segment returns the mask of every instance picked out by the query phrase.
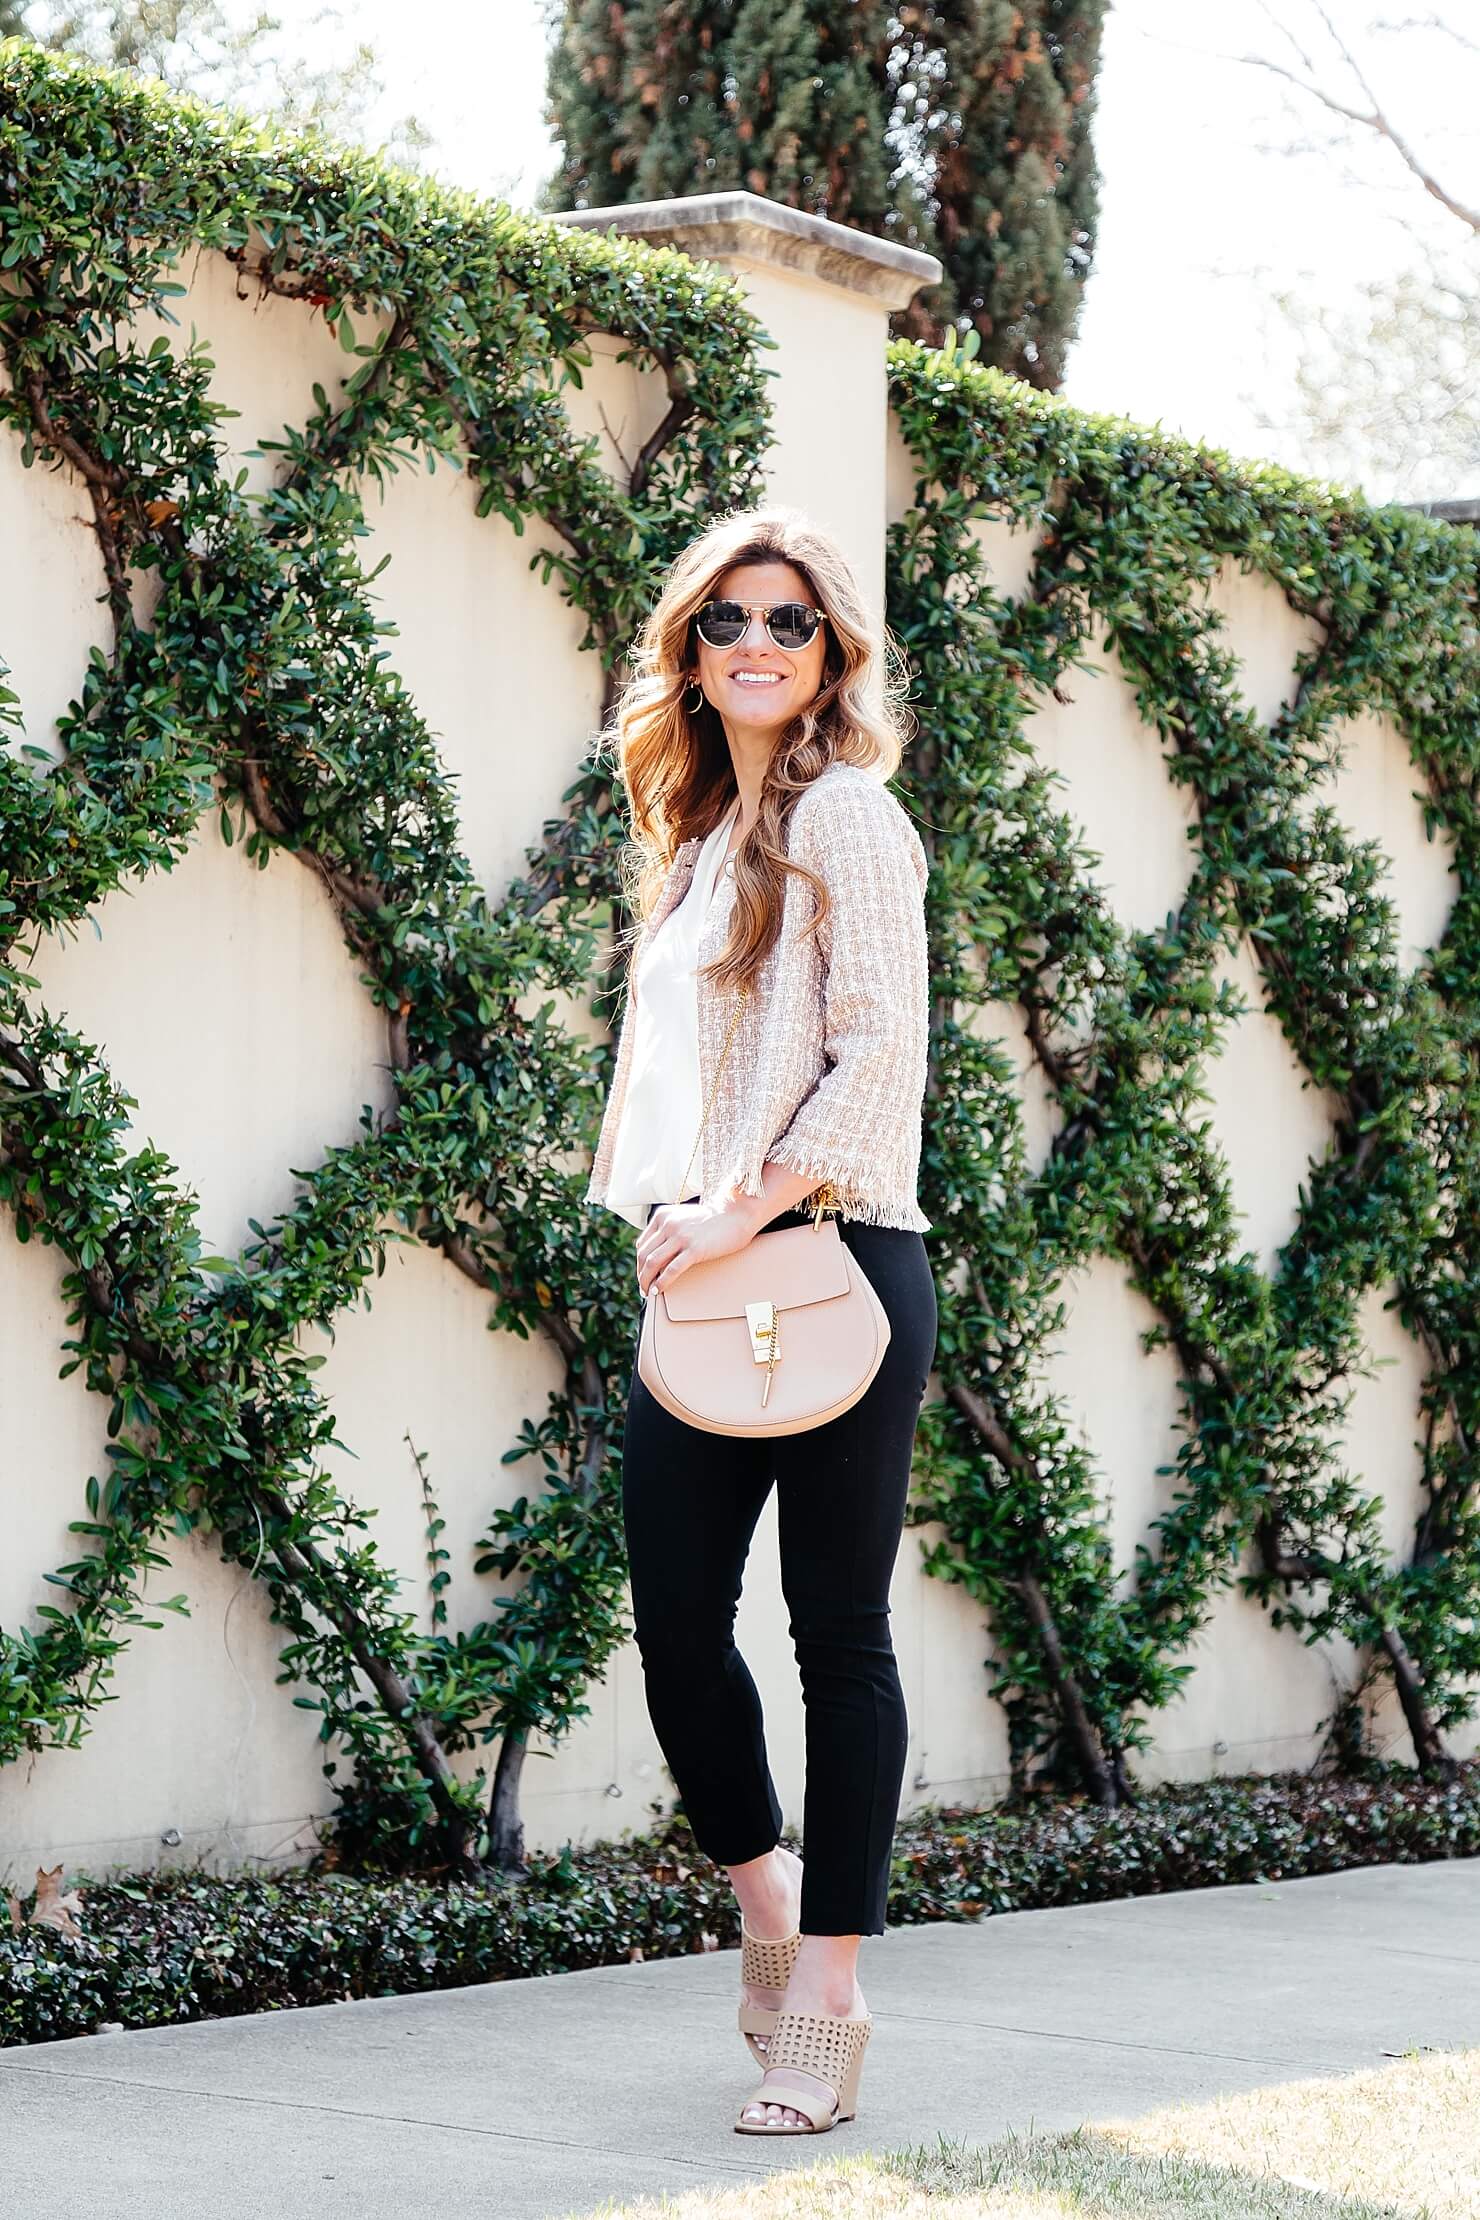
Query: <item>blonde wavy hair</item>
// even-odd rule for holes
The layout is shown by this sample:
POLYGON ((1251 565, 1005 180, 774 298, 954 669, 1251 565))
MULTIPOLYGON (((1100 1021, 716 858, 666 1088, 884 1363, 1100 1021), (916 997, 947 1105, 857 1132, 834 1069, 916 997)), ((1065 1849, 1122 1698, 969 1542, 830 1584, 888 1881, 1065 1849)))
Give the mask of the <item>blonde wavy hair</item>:
POLYGON ((725 573, 745 562, 785 561, 797 569, 826 618, 824 664, 817 693, 780 733, 765 771, 756 819, 734 854, 735 895, 730 936, 704 974, 727 988, 752 984, 780 929, 785 878, 792 872, 810 881, 819 905, 809 925, 814 932, 831 906, 822 880, 786 854, 785 827, 799 796, 828 765, 844 761, 890 779, 917 724, 904 699, 908 682, 904 653, 888 626, 872 623, 851 568, 836 541, 795 506, 771 505, 718 518, 680 554, 628 654, 630 672, 599 746, 613 742, 629 809, 630 839, 620 859, 623 893, 637 920, 620 940, 630 959, 680 844, 713 829, 736 795, 737 785, 721 715, 706 699, 695 712, 684 707, 698 659, 694 619, 725 573))

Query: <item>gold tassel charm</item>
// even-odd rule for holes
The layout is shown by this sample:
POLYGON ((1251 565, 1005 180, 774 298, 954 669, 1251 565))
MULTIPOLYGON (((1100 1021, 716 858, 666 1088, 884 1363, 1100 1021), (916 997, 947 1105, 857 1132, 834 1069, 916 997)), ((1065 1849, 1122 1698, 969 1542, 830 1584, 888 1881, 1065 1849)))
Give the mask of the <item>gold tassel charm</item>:
POLYGON ((830 1210, 836 1215, 841 1213, 841 1204, 834 1185, 829 1182, 816 1189, 810 1199, 813 1206, 813 1230, 819 1226, 824 1212, 830 1210))
POLYGON ((746 1304, 747 1325, 755 1363, 766 1363, 767 1373, 762 1399, 763 1408, 768 1400, 772 1376, 779 1356, 779 1314, 775 1302, 768 1300, 757 1300, 746 1304))

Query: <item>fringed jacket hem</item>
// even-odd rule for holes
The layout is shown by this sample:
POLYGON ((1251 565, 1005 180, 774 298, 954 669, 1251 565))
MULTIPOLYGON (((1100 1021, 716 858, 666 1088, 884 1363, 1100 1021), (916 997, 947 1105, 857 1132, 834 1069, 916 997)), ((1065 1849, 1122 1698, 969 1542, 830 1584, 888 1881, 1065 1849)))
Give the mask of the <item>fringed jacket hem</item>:
MULTIPOLYGON (((817 873, 828 889, 833 909, 814 935, 805 932, 817 906, 809 883, 794 873, 785 880, 781 933, 765 957, 732 1039, 699 1152, 701 1197, 721 1203, 734 1193, 762 1194, 764 1163, 773 1160, 832 1184, 843 1216, 867 1223, 929 1232, 917 1195, 928 1049, 928 963, 924 907, 929 862, 912 820, 875 773, 837 762, 820 773, 795 804, 787 824, 788 854, 817 873)), ((734 990, 722 990, 702 973, 727 938, 734 887, 722 880, 699 938, 697 990, 701 1099, 707 1102, 735 1007, 734 990)), ((626 1011, 586 1196, 587 1202, 604 1203, 630 1062, 632 1028, 626 1011)), ((682 842, 632 958, 631 981, 643 948, 687 890, 702 840, 682 842)))

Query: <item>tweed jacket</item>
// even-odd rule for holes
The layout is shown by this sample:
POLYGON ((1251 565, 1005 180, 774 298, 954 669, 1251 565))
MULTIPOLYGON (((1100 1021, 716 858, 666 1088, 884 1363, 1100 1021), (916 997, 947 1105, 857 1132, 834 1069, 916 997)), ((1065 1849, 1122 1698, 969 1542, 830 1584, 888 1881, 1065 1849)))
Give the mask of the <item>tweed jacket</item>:
MULTIPOLYGON (((763 1192, 762 1168, 769 1159, 833 1184, 845 1218, 926 1232, 932 1226, 916 1200, 928 1048, 928 962, 923 900, 929 864, 912 820, 874 772, 836 762, 819 774, 795 803, 787 825, 788 854, 820 875, 831 897, 832 913, 814 934, 803 934, 816 906, 811 886, 796 874, 786 877, 781 927, 736 1027, 690 1179, 705 1201, 763 1192)), ((631 959, 628 1002, 585 1198, 604 1203, 631 1058, 636 967, 645 946, 687 890, 702 840, 682 842, 631 959)), ((719 989, 700 969, 697 986, 701 1102, 709 1095, 735 1007, 734 989, 719 989)), ((728 873, 721 878, 699 936, 699 966, 717 956, 727 935, 734 893, 728 873)))

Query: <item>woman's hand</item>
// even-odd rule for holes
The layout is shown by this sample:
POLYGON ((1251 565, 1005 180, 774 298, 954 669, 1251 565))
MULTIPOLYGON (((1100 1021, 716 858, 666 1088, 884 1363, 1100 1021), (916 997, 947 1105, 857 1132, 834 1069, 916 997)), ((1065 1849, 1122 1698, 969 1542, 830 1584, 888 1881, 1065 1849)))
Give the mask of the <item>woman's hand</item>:
POLYGON ((693 1264, 743 1249, 758 1229, 754 1215, 737 1199, 724 1206, 701 1201, 660 1205, 639 1235, 636 1247, 639 1286, 644 1298, 652 1287, 667 1288, 693 1264))

